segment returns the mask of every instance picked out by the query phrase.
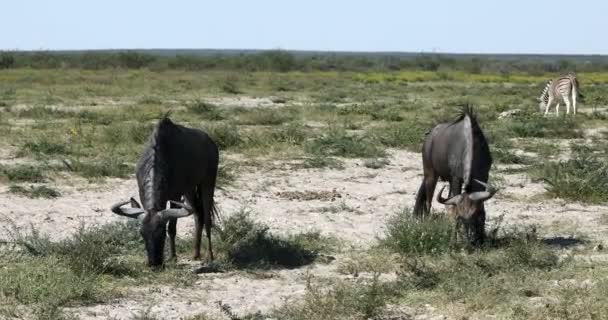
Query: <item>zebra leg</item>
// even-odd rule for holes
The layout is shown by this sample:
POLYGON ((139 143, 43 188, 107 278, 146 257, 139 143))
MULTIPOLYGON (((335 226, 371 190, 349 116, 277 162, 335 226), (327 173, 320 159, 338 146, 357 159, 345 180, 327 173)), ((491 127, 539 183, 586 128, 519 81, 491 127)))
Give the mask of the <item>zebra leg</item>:
POLYGON ((576 90, 573 90, 572 93, 572 98, 573 102, 572 100, 573 106, 573 114, 576 114, 576 97, 577 93, 576 90))
POLYGON ((546 105, 545 116, 548 114, 550 106, 552 103, 553 99, 550 95, 548 101, 546 105))
POLYGON ((563 98, 566 104, 567 112, 565 113, 569 114, 570 110, 570 103, 569 99, 566 95, 564 96, 563 97, 563 98))
POLYGON ((558 102, 556 106, 556 115, 560 114, 559 113, 558 109, 559 110, 560 103, 558 102))

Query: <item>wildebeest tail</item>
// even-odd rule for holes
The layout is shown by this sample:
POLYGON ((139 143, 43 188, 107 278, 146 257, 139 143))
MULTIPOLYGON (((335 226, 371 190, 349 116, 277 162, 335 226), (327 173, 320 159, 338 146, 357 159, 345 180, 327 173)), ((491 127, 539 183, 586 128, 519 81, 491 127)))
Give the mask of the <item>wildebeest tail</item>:
POLYGON ((413 215, 416 216, 422 216, 425 210, 426 210, 425 206, 426 198, 426 190, 424 180, 420 187, 416 196, 415 205, 414 204, 413 215))

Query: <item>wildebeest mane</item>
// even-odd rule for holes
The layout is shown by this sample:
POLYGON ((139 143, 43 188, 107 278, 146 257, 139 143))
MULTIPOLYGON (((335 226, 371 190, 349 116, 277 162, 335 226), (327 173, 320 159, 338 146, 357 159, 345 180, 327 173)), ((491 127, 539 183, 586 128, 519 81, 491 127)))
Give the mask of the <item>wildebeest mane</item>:
POLYGON ((166 157, 168 144, 167 137, 170 135, 174 125, 168 116, 167 112, 159 121, 155 127, 142 156, 140 162, 140 168, 143 179, 142 184, 144 195, 142 201, 145 209, 151 209, 162 210, 164 205, 162 196, 166 193, 166 177, 168 168, 166 157), (154 202, 159 200, 159 203, 154 202))

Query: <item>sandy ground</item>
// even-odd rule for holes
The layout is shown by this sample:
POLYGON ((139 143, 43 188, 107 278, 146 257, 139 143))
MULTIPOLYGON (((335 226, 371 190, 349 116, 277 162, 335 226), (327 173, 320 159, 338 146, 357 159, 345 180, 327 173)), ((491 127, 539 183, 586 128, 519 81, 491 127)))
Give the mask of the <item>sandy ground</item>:
MULTIPOLYGON (((421 181, 421 165, 420 154, 392 149, 389 165, 380 169, 365 168, 362 160, 345 160, 345 170, 315 169, 290 169, 290 165, 277 163, 270 169, 259 167, 242 167, 235 185, 219 191, 217 198, 221 212, 226 216, 243 208, 252 209, 254 219, 268 225, 272 232, 283 234, 316 231, 342 239, 350 246, 359 249, 371 246, 384 234, 387 219, 405 206, 413 206, 415 194, 421 181)), ((230 305, 238 315, 259 311, 264 312, 290 301, 297 301, 305 292, 308 277, 346 277, 337 273, 336 268, 345 257, 338 254, 332 263, 317 263, 303 268, 265 272, 265 276, 261 277, 240 272, 201 275, 193 287, 177 288, 164 286, 134 289, 126 297, 98 305, 69 309, 80 319, 128 319, 145 312, 163 319, 180 319, 203 313, 220 318, 228 318, 220 312, 218 301, 230 305)), ((27 199, 8 193, 6 185, 0 185, 0 210, 3 219, 10 219, 18 226, 26 228, 32 223, 39 230, 55 239, 66 237, 77 229, 82 222, 89 224, 106 223, 122 219, 108 210, 113 203, 137 194, 135 179, 108 179, 102 184, 88 184, 85 180, 71 179, 69 184, 59 181, 57 187, 63 196, 54 200, 27 199)), ((608 225, 603 224, 608 213, 608 206, 591 206, 543 197, 544 188, 542 184, 533 182, 523 174, 503 174, 504 184, 499 192, 486 206, 491 224, 502 215, 506 224, 537 225, 537 231, 551 243, 566 245, 572 237, 586 236, 591 241, 599 243, 606 240, 608 225)), ((408 309, 406 313, 414 319, 444 318, 429 311, 408 309)), ((193 219, 187 218, 178 223, 178 236, 186 236, 193 229, 193 219)), ((186 257, 179 257, 182 263, 193 263, 186 257)), ((442 206, 435 202, 434 207, 442 211, 442 206)))

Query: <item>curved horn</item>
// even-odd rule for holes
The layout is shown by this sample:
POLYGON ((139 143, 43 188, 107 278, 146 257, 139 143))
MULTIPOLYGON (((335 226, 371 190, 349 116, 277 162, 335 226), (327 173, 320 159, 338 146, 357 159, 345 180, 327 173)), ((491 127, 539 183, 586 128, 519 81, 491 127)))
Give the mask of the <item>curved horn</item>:
POLYGON ((179 202, 170 200, 168 203, 170 203, 174 205, 180 207, 178 208, 170 208, 160 211, 159 213, 163 219, 176 218, 181 218, 186 217, 194 213, 194 209, 189 205, 185 202, 179 202))
POLYGON ((444 185, 438 194, 437 199, 438 202, 445 205, 456 205, 461 199, 462 195, 458 194, 460 195, 451 196, 453 197, 447 199, 442 197, 442 194, 446 186, 447 185, 444 185))
POLYGON ((115 204, 111 207, 111 211, 116 214, 118 215, 127 217, 132 218, 138 218, 145 212, 144 209, 140 208, 123 208, 121 207, 131 202, 131 200, 127 200, 125 201, 119 202, 115 204))
POLYGON ((494 196, 494 195, 498 190, 491 186, 483 182, 476 179, 473 180, 475 181, 486 188, 486 191, 481 191, 475 192, 470 194, 469 197, 472 201, 485 201, 489 199, 494 196))

